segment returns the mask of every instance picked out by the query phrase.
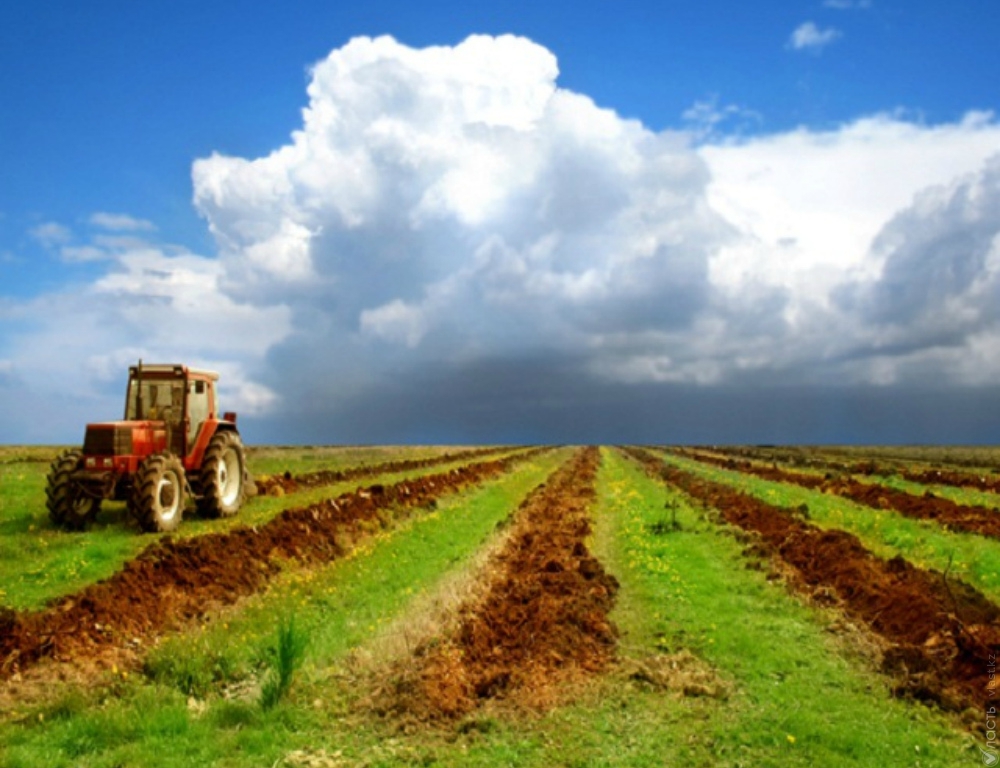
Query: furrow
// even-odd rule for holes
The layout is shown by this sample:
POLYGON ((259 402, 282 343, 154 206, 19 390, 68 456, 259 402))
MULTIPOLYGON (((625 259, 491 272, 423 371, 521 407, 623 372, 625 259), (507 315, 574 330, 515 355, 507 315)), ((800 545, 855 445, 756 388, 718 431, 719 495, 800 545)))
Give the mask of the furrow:
POLYGON ((261 589, 281 569, 281 560, 296 559, 308 562, 328 561, 343 555, 358 539, 392 523, 391 511, 433 505, 439 497, 494 479, 547 448, 540 448, 501 459, 477 463, 387 486, 377 484, 302 508, 288 509, 261 527, 238 526, 230 531, 177 540, 168 536, 151 545, 111 577, 58 600, 44 610, 28 612, 0 611, 0 679, 9 677, 48 657, 66 661, 96 655, 109 647, 137 646, 148 643, 152 636, 261 589))
POLYGON ((591 531, 589 510, 595 498, 594 485, 600 458, 596 448, 583 449, 524 501, 516 513, 510 537, 490 565, 482 595, 460 607, 452 629, 420 646, 378 697, 381 713, 427 720, 461 717, 490 700, 502 700, 522 706, 545 707, 557 701, 565 681, 603 670, 613 657, 617 632, 608 617, 619 584, 590 553, 584 541, 591 531))
POLYGON ((641 449, 628 449, 626 453, 641 463, 651 473, 718 511, 727 522, 758 535, 764 549, 793 568, 798 586, 816 597, 832 599, 850 616, 866 625, 885 642, 884 669, 899 680, 896 693, 935 702, 948 710, 987 706, 990 691, 989 666, 1000 646, 1000 609, 972 587, 937 571, 918 568, 899 556, 886 560, 868 551, 857 537, 840 530, 822 530, 781 509, 727 486, 665 464, 657 456, 641 449))
POLYGON ((772 481, 788 483, 842 497, 873 509, 892 510, 909 518, 934 521, 948 529, 972 533, 992 538, 1000 538, 1000 509, 960 504, 934 495, 930 490, 919 496, 875 483, 863 483, 851 477, 810 475, 787 471, 774 466, 761 466, 746 460, 727 459, 698 452, 683 452, 684 456, 706 464, 717 466, 772 481))

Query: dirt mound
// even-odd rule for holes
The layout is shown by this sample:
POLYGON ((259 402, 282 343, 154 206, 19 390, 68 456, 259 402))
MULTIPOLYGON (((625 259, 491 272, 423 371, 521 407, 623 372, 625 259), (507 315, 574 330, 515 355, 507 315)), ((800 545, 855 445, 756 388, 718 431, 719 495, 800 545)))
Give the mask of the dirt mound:
POLYGON ((885 654, 885 668, 899 677, 898 693, 936 702, 947 709, 984 706, 988 698, 989 665, 995 649, 1000 647, 1000 609, 971 586, 934 570, 919 569, 901 557, 886 560, 871 553, 855 536, 840 530, 822 530, 793 516, 790 511, 775 507, 723 484, 712 482, 667 465, 648 452, 635 449, 627 451, 651 472, 720 512, 727 522, 760 535, 763 545, 795 570, 800 588, 835 594, 847 614, 863 622, 890 645, 885 654))
POLYGON ((259 495, 274 495, 291 493, 300 490, 386 474, 430 467, 461 461, 468 461, 508 450, 502 447, 489 447, 442 454, 435 457, 423 459, 399 460, 338 470, 325 470, 295 475, 288 471, 279 475, 255 477, 259 495))
POLYGON ((1000 478, 995 467, 990 473, 962 471, 941 468, 915 469, 896 463, 870 459, 853 463, 806 455, 802 451, 789 448, 783 451, 765 450, 743 447, 713 448, 716 453, 764 462, 777 462, 826 470, 842 475, 885 476, 897 476, 909 481, 927 485, 944 485, 953 487, 972 488, 982 491, 1000 494, 1000 478))
POLYGON ((677 451, 678 454, 701 463, 720 467, 725 469, 755 476, 767 480, 778 482, 786 482, 810 489, 818 488, 828 481, 827 477, 791 472, 781 469, 775 464, 768 466, 752 463, 749 459, 732 457, 724 457, 697 451, 677 451))
POLYGON ((919 496, 875 483, 864 483, 850 477, 809 475, 783 470, 775 466, 761 466, 746 460, 726 459, 700 453, 687 453, 688 456, 703 463, 719 466, 772 481, 783 482, 843 497, 860 504, 876 509, 890 509, 910 518, 932 520, 950 529, 963 531, 1000 539, 1000 509, 963 505, 936 496, 929 492, 919 496))
POLYGON ((1000 509, 963 505, 935 496, 928 491, 922 497, 877 484, 862 483, 851 478, 839 478, 823 484, 822 490, 876 509, 891 509, 911 518, 933 520, 950 529, 964 531, 994 538, 1000 538, 1000 509))
MULTIPOLYGON (((981 491, 1000 494, 1000 478, 987 476, 982 474, 971 474, 948 470, 930 469, 921 471, 907 470, 901 470, 894 472, 907 480, 920 483, 974 488, 981 491)), ((883 471, 878 474, 888 474, 883 471)))
POLYGON ((459 608, 455 630, 422 644, 375 698, 375 707, 380 713, 426 721, 454 718, 468 713, 485 701, 501 699, 521 706, 544 707, 559 699, 559 687, 572 677, 603 670, 612 657, 618 633, 607 617, 619 585, 590 554, 583 541, 590 532, 587 509, 594 497, 593 485, 600 456, 594 448, 584 450, 532 494, 517 511, 512 535, 491 565, 492 576, 481 598, 459 608))
POLYGON ((170 628, 261 589, 280 566, 280 560, 324 561, 339 557, 349 543, 392 521, 388 509, 403 510, 432 504, 439 497, 498 476, 544 448, 499 460, 482 462, 389 486, 375 485, 306 507, 286 510, 262 527, 238 527, 230 531, 177 540, 166 537, 151 545, 111 577, 55 602, 43 611, 0 614, 0 678, 7 677, 47 657, 65 660, 96 654, 110 646, 134 645, 151 633, 170 628))

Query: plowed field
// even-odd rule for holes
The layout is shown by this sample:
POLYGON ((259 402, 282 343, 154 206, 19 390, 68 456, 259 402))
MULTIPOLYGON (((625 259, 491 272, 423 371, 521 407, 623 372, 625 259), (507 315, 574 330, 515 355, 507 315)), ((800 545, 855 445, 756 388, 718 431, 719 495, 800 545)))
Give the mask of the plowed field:
POLYGON ((968 765, 1000 758, 995 726, 1000 620, 1000 510, 972 502, 995 490, 984 468, 794 449, 472 448, 332 452, 322 448, 260 451, 259 495, 232 521, 186 521, 176 536, 139 535, 112 504, 87 532, 56 531, 47 521, 44 503, 45 450, 0 452, 0 670, 0 764, 13 766, 224 765, 320 766, 377 765, 968 765), (951 483, 956 495, 944 499, 934 489, 951 483))
MULTIPOLYGON (((1000 510, 997 506, 985 507, 958 503, 938 496, 928 489, 918 496, 875 482, 862 482, 849 476, 808 474, 786 470, 774 465, 760 465, 744 459, 723 458, 700 452, 688 452, 696 460, 753 475, 764 479, 793 484, 846 498, 875 509, 890 509, 911 518, 933 520, 949 528, 1000 539, 1000 510)), ((1000 496, 995 502, 1000 506, 1000 496)))

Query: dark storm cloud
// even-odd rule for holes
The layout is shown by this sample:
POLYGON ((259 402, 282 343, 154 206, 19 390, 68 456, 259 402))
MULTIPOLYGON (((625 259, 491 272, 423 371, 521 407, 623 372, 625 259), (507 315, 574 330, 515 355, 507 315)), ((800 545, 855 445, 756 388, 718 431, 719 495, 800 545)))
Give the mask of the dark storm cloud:
POLYGON ((996 318, 1000 266, 997 237, 1000 232, 1000 155, 993 158, 979 174, 959 181, 949 187, 926 190, 918 198, 914 205, 890 221, 873 246, 875 253, 886 257, 882 277, 873 287, 865 306, 866 315, 875 323, 910 325, 931 316, 936 322, 953 322, 975 328, 984 320, 996 318), (953 311, 958 307, 967 311, 960 313, 953 311))
MULTIPOLYGON (((405 377, 384 381, 327 411, 291 412, 287 420, 252 420, 246 429, 268 435, 269 440, 303 443, 384 443, 413 441, 451 443, 673 443, 922 443, 926 442, 993 443, 1000 427, 1000 392, 994 387, 961 389, 809 386, 722 386, 709 388, 686 385, 642 384, 628 387, 583 375, 582 361, 539 358, 495 360, 464 367, 440 367, 407 372, 405 377)), ((320 408, 320 397, 309 401, 320 408)))
MULTIPOLYGON (((982 329, 988 303, 965 326, 927 321, 919 334, 880 331, 948 312, 948 301, 980 291, 998 216, 988 198, 973 227, 962 228, 993 171, 946 191, 929 190, 885 226, 871 254, 848 253, 845 265, 882 259, 886 267, 877 281, 836 268, 841 229, 822 206, 822 180, 792 176, 807 193, 802 222, 820 222, 830 233, 777 231, 774 249, 756 234, 754 191, 775 164, 773 141, 738 150, 733 179, 752 179, 724 188, 735 225, 709 204, 712 172, 686 136, 652 132, 555 85, 556 66, 547 51, 523 39, 474 38, 452 49, 416 51, 383 38, 354 41, 315 67, 304 127, 287 146, 258 161, 215 156, 195 164, 196 202, 216 233, 227 269, 224 285, 236 296, 294 308, 294 331, 271 347, 257 380, 280 397, 287 422, 311 434, 373 441, 426 436, 443 440, 538 439, 549 433, 565 439, 735 439, 752 434, 832 435, 845 408, 860 413, 880 392, 850 386, 925 377, 944 365, 936 350, 965 344, 969 329, 982 329), (785 405, 766 405, 769 390, 785 405), (512 81, 505 69, 519 61, 512 81)), ((924 141, 911 127, 888 120, 872 120, 844 131, 844 156, 861 169, 872 146, 924 141)), ((788 149, 815 164, 817 175, 836 167, 837 134, 821 139, 787 137, 788 149)), ((764 186, 760 211, 784 219, 790 210, 764 186)), ((980 131, 985 122, 969 119, 967 131, 980 131)), ((897 402, 920 403, 916 393, 897 402)))
POLYGON ((875 281, 846 285, 834 292, 834 299, 845 314, 863 322, 856 344, 846 356, 855 360, 877 359, 894 381, 916 381, 928 378, 973 384, 987 380, 996 373, 996 354, 1000 349, 1000 165, 1000 155, 988 161, 980 172, 959 179, 951 184, 923 190, 911 206, 899 213, 885 226, 873 245, 874 255, 885 263, 880 276, 875 281))

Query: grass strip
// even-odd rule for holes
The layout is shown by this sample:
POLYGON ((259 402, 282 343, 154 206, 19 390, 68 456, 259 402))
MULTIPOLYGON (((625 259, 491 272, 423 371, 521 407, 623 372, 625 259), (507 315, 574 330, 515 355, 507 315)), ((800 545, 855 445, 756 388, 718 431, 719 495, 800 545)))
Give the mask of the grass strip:
POLYGON ((246 446, 247 460, 255 475, 303 474, 318 471, 336 471, 349 470, 397 461, 408 461, 439 458, 443 455, 456 452, 463 449, 453 446, 246 446))
POLYGON ((709 457, 709 462, 717 464, 741 461, 755 462, 754 466, 762 469, 773 468, 803 476, 826 479, 851 475, 858 481, 887 487, 915 496, 921 496, 928 492, 962 506, 985 507, 995 512, 1000 501, 1000 481, 992 470, 978 473, 961 472, 940 468, 896 466, 870 460, 851 463, 807 457, 798 452, 776 451, 748 448, 706 450, 674 449, 674 452, 692 457, 703 456, 709 457))
POLYGON ((78 658, 121 645, 129 639, 154 634, 174 624, 179 616, 191 618, 205 614, 206 606, 217 602, 227 604, 261 589, 276 572, 280 558, 322 562, 341 557, 355 540, 392 523, 393 512, 434 504, 439 497, 482 483, 510 471, 514 466, 546 448, 499 459, 475 463, 388 486, 376 485, 315 505, 286 510, 262 527, 239 526, 230 531, 179 540, 165 537, 152 544, 111 577, 59 600, 40 612, 0 613, 0 675, 9 676, 49 656, 78 658))
POLYGON ((807 594, 829 601, 833 596, 846 614, 886 641, 884 667, 893 671, 899 693, 934 702, 949 710, 985 710, 993 694, 990 674, 995 664, 995 648, 1000 648, 1000 609, 980 592, 945 573, 918 568, 900 556, 887 560, 872 553, 852 534, 839 530, 822 529, 805 521, 800 513, 783 509, 728 486, 665 464, 654 455, 638 449, 627 449, 650 472, 719 512, 724 519, 757 537, 765 552, 793 569, 792 583, 807 594))
POLYGON ((373 703, 376 710, 416 725, 455 720, 489 705, 542 709, 557 705, 576 680, 601 673, 613 656, 617 633, 606 617, 619 585, 591 555, 584 542, 591 530, 590 521, 599 453, 595 446, 581 450, 524 501, 513 517, 511 533, 479 582, 482 590, 456 608, 454 624, 435 634, 392 668, 373 703))
POLYGON ((916 496, 920 496, 928 492, 961 506, 981 507, 1000 517, 1000 497, 997 493, 963 486, 957 486, 933 483, 929 477, 927 481, 919 481, 898 475, 889 475, 875 476, 858 477, 861 482, 869 480, 873 483, 916 496))
POLYGON ((797 511, 804 507, 811 523, 825 529, 848 531, 857 536, 868 549, 887 560, 899 555, 920 568, 937 570, 969 583, 1000 606, 1000 542, 973 534, 947 530, 932 521, 907 518, 892 510, 869 508, 843 498, 789 484, 766 480, 735 471, 714 467, 669 453, 658 454, 665 462, 706 479, 726 484, 773 505, 797 511))
MULTIPOLYGON (((48 466, 44 464, 0 464, 0 605, 16 610, 38 609, 53 599, 72 593, 111 575, 164 534, 141 534, 126 520, 124 503, 106 503, 93 526, 87 532, 68 532, 52 527, 45 508, 45 485, 48 466)), ((227 531, 241 525, 263 525, 288 508, 313 504, 355 489, 359 485, 354 479, 279 497, 259 496, 250 500, 236 517, 211 520, 192 515, 186 519, 172 538, 181 539, 227 531)), ((368 483, 392 484, 476 463, 465 460, 368 478, 368 483)), ((486 461, 515 452, 511 451, 482 459, 486 461)), ((294 456, 299 454, 299 449, 289 449, 294 456)))
POLYGON ((255 477, 258 492, 265 495, 280 495, 300 489, 331 485, 380 475, 460 462, 464 463, 487 457, 511 452, 511 448, 497 447, 487 447, 448 452, 425 458, 401 458, 386 462, 374 464, 361 464, 356 466, 336 469, 329 468, 294 474, 288 470, 276 475, 259 475, 255 477))
POLYGON ((352 556, 321 569, 292 570, 240 609, 162 647, 166 658, 194 656, 208 669, 204 692, 190 697, 169 673, 141 679, 110 674, 106 690, 93 694, 66 693, 44 709, 18 712, 18 721, 0 725, 0 764, 17 768, 42 765, 104 768, 118 765, 323 766, 656 766, 967 765, 980 758, 970 737, 956 732, 938 712, 886 698, 884 680, 870 672, 836 629, 838 616, 806 607, 758 570, 746 570, 740 544, 629 462, 608 455, 598 478, 596 528, 591 549, 622 584, 612 618, 621 630, 621 669, 579 691, 575 703, 538 716, 511 719, 479 714, 452 729, 397 732, 351 708, 365 692, 351 666, 390 633, 418 621, 419 605, 457 570, 467 566, 476 549, 537 481, 546 476, 564 454, 538 457, 500 481, 441 502, 438 510, 373 538, 352 556), (221 693, 268 666, 278 619, 292 610, 309 641, 305 663, 286 700, 266 713, 254 700, 224 699, 221 693), (637 663, 687 650, 725 685, 720 695, 689 695, 637 673, 637 663))
POLYGON ((749 569, 741 542, 704 518, 684 495, 647 477, 640 467, 614 454, 607 459, 599 488, 614 559, 624 565, 615 572, 622 585, 619 611, 612 616, 626 632, 634 655, 691 651, 728 681, 729 699, 707 711, 698 711, 699 702, 683 699, 676 705, 685 716, 664 764, 731 765, 954 765, 964 753, 966 761, 979 758, 972 738, 949 727, 955 721, 921 706, 889 698, 885 680, 873 672, 841 630, 842 620, 837 612, 805 606, 760 570, 749 569))
POLYGON ((931 520, 950 529, 961 530, 1000 540, 1000 515, 996 509, 972 505, 959 504, 936 495, 925 489, 921 496, 875 482, 863 482, 852 476, 842 475, 825 475, 807 472, 793 472, 770 465, 761 465, 745 459, 739 461, 701 452, 691 454, 692 458, 700 462, 729 469, 737 469, 743 473, 764 479, 799 485, 805 488, 821 490, 825 493, 841 496, 874 509, 892 509, 908 517, 931 520))
POLYGON ((497 481, 440 500, 437 509, 370 538, 343 559, 321 568, 293 568, 271 585, 271 589, 199 629, 166 641, 147 661, 147 675, 139 677, 124 670, 109 670, 102 691, 68 691, 41 709, 12 713, 0 729, 0 763, 6 766, 182 766, 204 764, 237 766, 296 765, 282 760, 291 753, 342 754, 344 765, 358 764, 361 756, 396 752, 377 726, 359 729, 345 717, 344 701, 358 692, 337 684, 348 670, 350 652, 399 623, 393 621, 452 572, 463 567, 523 497, 568 456, 564 450, 535 457, 497 481), (253 695, 228 698, 222 695, 246 682, 252 690, 256 676, 271 665, 276 624, 294 610, 296 626, 309 640, 300 676, 284 700, 265 713, 253 695))

